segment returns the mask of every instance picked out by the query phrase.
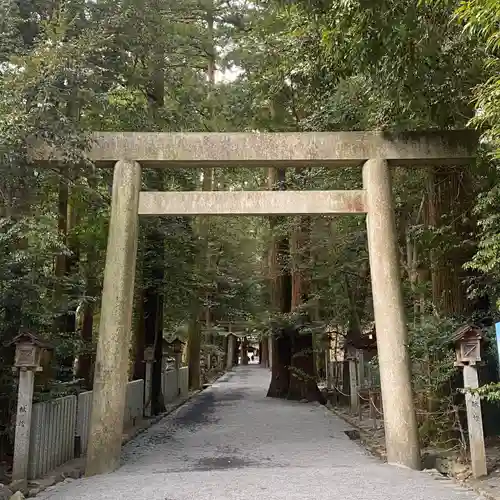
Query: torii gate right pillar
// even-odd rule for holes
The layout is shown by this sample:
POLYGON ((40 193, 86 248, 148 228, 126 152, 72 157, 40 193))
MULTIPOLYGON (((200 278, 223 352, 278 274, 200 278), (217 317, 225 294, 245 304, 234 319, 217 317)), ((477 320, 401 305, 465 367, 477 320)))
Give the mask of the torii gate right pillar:
POLYGON ((373 159, 366 162, 363 168, 363 182, 366 195, 367 229, 371 272, 374 313, 375 318, 384 419, 387 459, 388 463, 414 469, 421 469, 417 423, 412 394, 410 362, 407 346, 408 336, 401 286, 400 264, 397 249, 395 216, 393 205, 391 176, 387 160, 373 159))

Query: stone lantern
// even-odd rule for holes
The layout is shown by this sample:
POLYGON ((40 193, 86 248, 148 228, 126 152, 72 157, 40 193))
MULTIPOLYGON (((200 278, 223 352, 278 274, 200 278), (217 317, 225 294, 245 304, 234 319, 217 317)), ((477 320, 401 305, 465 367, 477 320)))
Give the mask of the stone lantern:
POLYGON ((330 357, 331 353, 331 339, 330 335, 328 331, 324 331, 320 337, 320 344, 324 354, 325 372, 325 376, 328 390, 332 389, 332 376, 331 378, 332 370, 332 366, 330 357))
POLYGON ((147 346, 144 350, 144 362, 148 363, 150 362, 154 362, 155 358, 155 350, 154 346, 147 346))
POLYGON ((26 331, 21 333, 4 346, 9 347, 15 346, 15 358, 13 370, 19 373, 18 396, 16 421, 12 483, 17 489, 23 489, 27 483, 31 422, 35 372, 42 371, 42 360, 44 352, 52 350, 51 345, 32 333, 26 331))
POLYGON ((320 337, 320 343, 323 349, 330 349, 331 343, 331 338, 329 332, 326 331, 322 333, 320 337))
POLYGON ((229 328, 229 332, 227 334, 227 347, 226 370, 231 371, 235 362, 236 350, 236 337, 233 333, 230 324, 229 328))
POLYGON ((144 412, 144 416, 148 417, 152 417, 152 385, 153 367, 155 360, 155 346, 146 346, 143 354, 145 366, 145 374, 144 385, 145 397, 144 412))
POLYGON ((465 325, 456 331, 450 340, 454 343, 456 356, 455 366, 475 365, 481 361, 481 349, 484 338, 483 334, 480 328, 474 325, 465 325))
POLYGON ((6 347, 15 345, 15 355, 14 368, 24 371, 28 370, 37 371, 42 371, 42 365, 41 367, 43 353, 49 350, 52 350, 52 346, 34 334, 29 332, 22 332, 11 341, 5 344, 6 347))
POLYGON ((484 336, 480 328, 475 325, 465 325, 452 334, 451 341, 455 346, 456 360, 454 365, 463 369, 464 388, 466 405, 469 441, 472 469, 474 477, 478 478, 486 475, 487 471, 484 438, 480 396, 473 390, 478 388, 479 384, 477 370, 477 366, 481 361, 481 348, 484 341, 484 336))
POLYGON ((174 356, 182 354, 183 347, 185 344, 185 342, 177 336, 172 339, 169 344, 170 344, 174 356))
POLYGON ((175 367, 177 386, 177 395, 180 395, 181 393, 179 374, 180 370, 180 361, 183 349, 185 343, 179 336, 175 336, 169 343, 170 346, 175 359, 175 367))

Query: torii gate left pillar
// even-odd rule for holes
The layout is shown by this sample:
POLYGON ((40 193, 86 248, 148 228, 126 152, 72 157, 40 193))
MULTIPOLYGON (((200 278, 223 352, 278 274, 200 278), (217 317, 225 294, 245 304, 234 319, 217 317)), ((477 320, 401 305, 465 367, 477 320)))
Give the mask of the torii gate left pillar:
POLYGON ((132 314, 138 235, 138 208, 141 183, 141 167, 137 162, 119 161, 115 166, 114 171, 111 210, 102 297, 101 318, 94 376, 92 412, 86 464, 86 476, 108 472, 117 469, 120 461, 129 356, 128 354, 132 325, 132 314))

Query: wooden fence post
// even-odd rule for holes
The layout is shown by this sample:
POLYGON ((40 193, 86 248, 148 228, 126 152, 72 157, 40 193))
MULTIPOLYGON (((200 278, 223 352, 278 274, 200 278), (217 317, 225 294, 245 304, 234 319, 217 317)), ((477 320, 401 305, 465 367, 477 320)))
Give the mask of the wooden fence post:
POLYGON ((369 412, 370 418, 372 421, 372 426, 375 431, 377 428, 377 417, 374 398, 375 398, 374 392, 370 389, 369 392, 369 400, 370 408, 369 412))
POLYGON ((358 412, 359 404, 358 388, 357 379, 357 372, 356 359, 348 359, 349 367, 350 394, 350 400, 351 411, 354 415, 358 412))
POLYGON ((364 360, 364 354, 363 350, 357 350, 357 368, 358 386, 360 389, 365 387, 365 381, 364 360))
POLYGON ((147 346, 144 351, 145 373, 144 396, 144 416, 148 417, 152 417, 152 385, 153 369, 153 365, 155 361, 154 350, 154 346, 147 346))

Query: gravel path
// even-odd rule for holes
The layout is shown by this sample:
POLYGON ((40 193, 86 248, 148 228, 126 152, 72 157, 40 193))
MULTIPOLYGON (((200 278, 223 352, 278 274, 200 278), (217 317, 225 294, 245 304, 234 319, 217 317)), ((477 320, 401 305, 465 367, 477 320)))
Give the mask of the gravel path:
POLYGON ((481 498, 459 487, 451 481, 425 473, 391 467, 378 461, 345 435, 348 426, 321 406, 265 398, 270 372, 257 366, 239 367, 219 380, 211 387, 124 447, 122 467, 114 473, 60 484, 36 498, 55 500, 248 500, 258 498, 270 500, 471 500, 481 498))

